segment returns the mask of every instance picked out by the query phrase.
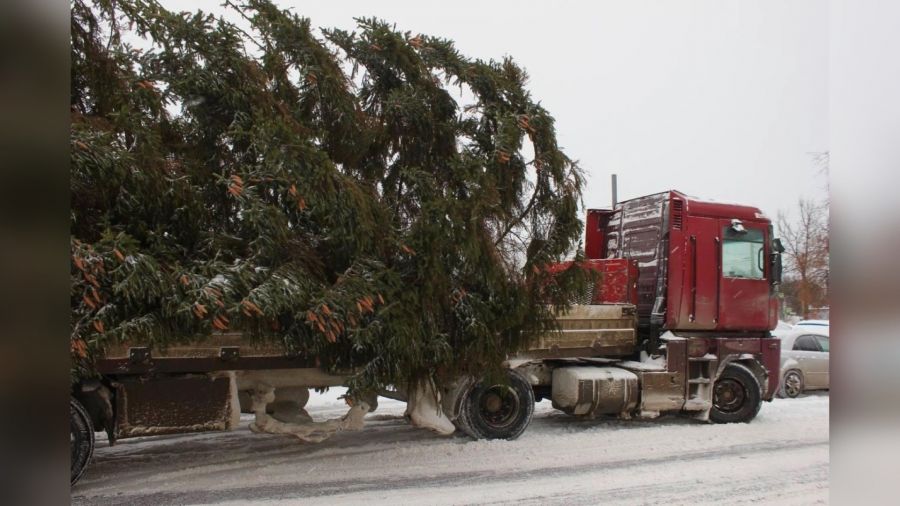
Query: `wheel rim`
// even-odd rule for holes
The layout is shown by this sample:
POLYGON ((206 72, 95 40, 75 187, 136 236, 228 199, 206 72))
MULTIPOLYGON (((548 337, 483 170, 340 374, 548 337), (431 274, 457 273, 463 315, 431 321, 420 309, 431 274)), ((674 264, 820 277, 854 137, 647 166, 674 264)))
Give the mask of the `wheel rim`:
POLYGON ((798 396, 802 388, 802 384, 800 376, 796 372, 792 372, 785 376, 785 392, 788 396, 793 397, 798 396))
POLYGON ((714 391, 714 406, 720 411, 726 413, 733 413, 739 411, 743 406, 747 397, 745 389, 741 383, 731 378, 726 378, 717 382, 714 391))
POLYGON ((519 398, 515 390, 507 386, 501 385, 494 385, 485 391, 480 400, 479 405, 479 412, 483 420, 490 425, 496 427, 503 427, 508 425, 514 421, 519 410, 520 402, 519 398))

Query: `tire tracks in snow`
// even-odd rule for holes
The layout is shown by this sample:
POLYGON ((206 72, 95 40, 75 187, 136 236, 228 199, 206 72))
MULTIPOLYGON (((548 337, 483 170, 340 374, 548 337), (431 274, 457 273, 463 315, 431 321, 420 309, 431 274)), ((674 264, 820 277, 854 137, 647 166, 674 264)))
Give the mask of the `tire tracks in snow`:
MULTIPOLYGON (((661 465, 675 465, 715 460, 727 457, 746 457, 770 454, 776 459, 778 453, 825 447, 830 444, 826 438, 806 441, 769 441, 761 443, 738 444, 706 450, 690 451, 655 456, 601 460, 573 465, 548 466, 532 469, 505 469, 497 472, 469 471, 446 472, 436 476, 416 476, 400 479, 390 477, 365 479, 338 479, 311 484, 299 483, 278 483, 209 490, 166 491, 130 494, 74 496, 72 504, 89 504, 106 505, 129 504, 134 506, 202 503, 206 504, 239 500, 294 500, 376 492, 449 487, 470 487, 493 482, 520 483, 539 479, 543 480, 601 473, 604 468, 619 471, 661 465)), ((632 500, 640 496, 667 494, 680 490, 682 499, 694 496, 698 502, 716 502, 715 492, 704 488, 698 492, 696 482, 651 484, 609 489, 597 495, 531 497, 524 500, 536 500, 541 503, 562 501, 568 504, 594 504, 598 502, 632 500)), ((749 491, 764 489, 767 482, 772 486, 783 487, 796 481, 796 476, 784 480, 755 477, 745 479, 737 477, 736 481, 720 499, 734 499, 734 485, 741 485, 749 491)), ((827 463, 805 469, 810 482, 820 481, 823 472, 827 483, 827 463)))

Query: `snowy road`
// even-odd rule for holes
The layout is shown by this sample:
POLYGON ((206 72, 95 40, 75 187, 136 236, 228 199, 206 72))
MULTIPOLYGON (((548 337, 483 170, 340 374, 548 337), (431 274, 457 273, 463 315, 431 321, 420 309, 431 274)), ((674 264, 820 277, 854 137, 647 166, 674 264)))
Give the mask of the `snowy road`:
MULTIPOLYGON (((379 409, 367 417, 367 427, 361 432, 344 432, 320 444, 302 444, 288 436, 257 435, 245 429, 230 432, 124 440, 111 448, 99 440, 93 463, 72 493, 73 504, 132 505, 188 504, 481 504, 738 504, 764 501, 769 504, 811 504, 828 502, 829 446, 829 396, 815 394, 792 400, 779 400, 764 404, 757 419, 746 425, 709 425, 674 416, 655 421, 581 421, 556 412, 546 400, 536 406, 534 422, 517 441, 472 441, 462 436, 442 437, 408 426, 402 416, 406 404, 381 398, 379 409)), ((321 397, 314 394, 307 409, 315 419, 338 417, 347 409, 337 398, 343 389, 333 389, 321 397)))

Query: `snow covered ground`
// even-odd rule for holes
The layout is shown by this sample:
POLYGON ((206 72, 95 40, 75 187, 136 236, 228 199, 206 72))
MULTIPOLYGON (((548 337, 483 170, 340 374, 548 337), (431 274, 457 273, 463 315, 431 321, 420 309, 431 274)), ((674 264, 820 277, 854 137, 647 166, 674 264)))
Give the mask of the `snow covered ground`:
MULTIPOLYGON (((462 436, 441 437, 408 425, 403 418, 405 403, 379 398, 380 408, 367 416, 367 427, 361 432, 343 432, 320 444, 304 444, 288 436, 254 434, 245 428, 230 432, 127 439, 110 448, 100 439, 91 466, 72 492, 72 504, 160 505, 165 504, 470 504, 747 504, 763 501, 768 504, 815 504, 828 502, 829 448, 829 398, 827 393, 765 403, 756 420, 749 424, 711 425, 675 416, 653 421, 577 420, 552 409, 548 400, 536 405, 533 423, 517 441, 474 441, 462 436)), ((313 394, 307 409, 316 420, 341 416, 348 408, 338 398, 344 390, 336 388, 322 395, 313 394)), ((252 420, 245 414, 243 426, 252 420)))

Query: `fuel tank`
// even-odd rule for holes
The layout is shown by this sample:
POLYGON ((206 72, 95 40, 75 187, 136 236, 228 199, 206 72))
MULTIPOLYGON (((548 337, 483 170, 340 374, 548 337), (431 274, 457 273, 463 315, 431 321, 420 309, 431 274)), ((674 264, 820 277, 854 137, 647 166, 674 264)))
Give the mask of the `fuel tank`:
POLYGON ((582 416, 593 416, 603 414, 612 414, 628 417, 637 407, 639 396, 639 387, 638 376, 633 372, 616 367, 575 366, 554 369, 552 375, 552 403, 554 407, 568 414, 582 416))

